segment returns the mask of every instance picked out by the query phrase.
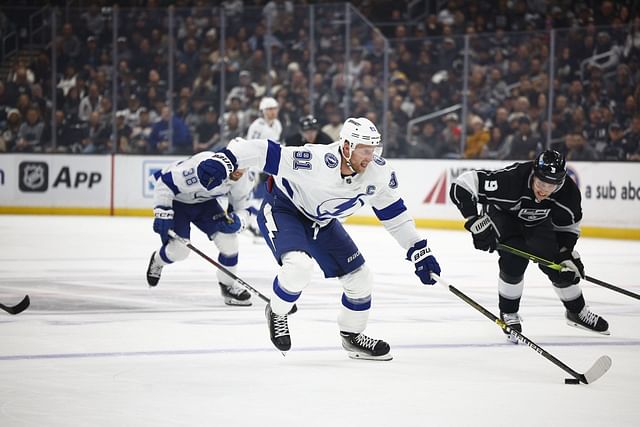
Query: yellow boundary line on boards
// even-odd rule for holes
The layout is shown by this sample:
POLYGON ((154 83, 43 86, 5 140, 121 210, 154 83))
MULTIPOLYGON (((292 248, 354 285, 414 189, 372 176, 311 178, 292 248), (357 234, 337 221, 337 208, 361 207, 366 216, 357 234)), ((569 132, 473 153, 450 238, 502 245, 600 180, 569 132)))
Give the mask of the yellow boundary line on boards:
MULTIPOLYGON (((95 215, 110 216, 111 212, 110 208, 61 207, 24 207, 0 206, 0 214, 14 214, 18 215, 22 214, 35 215, 95 215)), ((632 228, 628 229, 597 227, 587 227, 583 226, 581 229, 581 236, 588 237, 630 240, 640 240, 640 229, 632 228)), ((462 231, 464 222, 460 220, 414 219, 418 228, 446 229, 462 231)), ((114 208, 114 216, 127 216, 152 217, 152 209, 134 209, 114 208)), ((376 217, 360 216, 351 216, 345 221, 349 224, 360 225, 380 225, 380 221, 376 217)))

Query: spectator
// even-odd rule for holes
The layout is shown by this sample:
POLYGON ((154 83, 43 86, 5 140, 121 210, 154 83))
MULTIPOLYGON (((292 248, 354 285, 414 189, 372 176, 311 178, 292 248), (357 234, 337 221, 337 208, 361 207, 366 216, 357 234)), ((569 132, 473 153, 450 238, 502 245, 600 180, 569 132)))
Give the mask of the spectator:
POLYGON ((579 132, 572 131, 565 136, 565 145, 564 150, 567 160, 575 160, 594 161, 599 159, 598 153, 586 142, 584 136, 579 132))
POLYGON ((536 154, 542 150, 542 142, 540 137, 537 133, 533 133, 530 127, 530 122, 529 118, 525 116, 521 116, 518 120, 518 127, 516 132, 513 137, 509 158, 515 160, 533 160, 536 154))
POLYGON ((78 116, 81 121, 88 121, 91 113, 100 109, 100 105, 102 100, 102 96, 100 94, 98 86, 95 84, 91 84, 89 87, 89 91, 87 95, 80 102, 78 116))
MULTIPOLYGON (((220 136, 220 127, 218 123, 218 115, 214 107, 212 105, 206 109, 204 120, 197 126, 195 134, 195 152, 208 151, 215 151, 218 144, 221 143, 220 136)), ((228 141, 224 141, 225 145, 228 141)))
POLYGON ((152 153, 167 154, 193 154, 192 136, 185 122, 180 118, 172 113, 168 106, 164 106, 161 110, 161 117, 159 121, 152 125, 152 129, 149 140, 149 148, 152 153), (170 119, 172 124, 173 138, 171 138, 169 124, 170 119))
POLYGON ((471 133, 467 138, 466 145, 464 152, 464 158, 479 158, 485 146, 491 138, 488 131, 484 126, 483 119, 475 115, 470 119, 471 133))
POLYGON ((9 152, 13 151, 18 139, 19 131, 21 127, 21 123, 22 117, 18 109, 13 108, 8 111, 5 125, 0 131, 0 152, 9 152))
POLYGON ((503 134, 502 128, 498 126, 495 126, 490 129, 490 138, 486 145, 484 146, 480 157, 483 158, 497 160, 502 160, 507 159, 510 153, 511 149, 512 136, 503 134))
POLYGON ((624 132, 621 126, 618 122, 612 122, 609 127, 609 137, 606 145, 602 151, 601 158, 602 160, 611 161, 621 161, 627 159, 627 151, 630 147, 625 138, 624 132))
POLYGON ((328 114, 328 123, 321 128, 322 132, 326 134, 334 141, 339 141, 339 133, 342 127, 342 122, 340 114, 336 111, 333 111, 328 114))
POLYGON ((436 127, 433 122, 428 121, 422 125, 422 126, 419 134, 409 140, 407 145, 406 154, 408 158, 436 158, 440 149, 439 144, 439 140, 436 127))
POLYGON ((16 143, 13 151, 20 152, 43 152, 43 138, 42 138, 45 127, 45 125, 40 118, 40 112, 36 107, 32 107, 27 110, 26 121, 20 126, 16 143))
POLYGON ((229 112, 224 120, 224 124, 221 138, 223 143, 227 143, 231 140, 237 137, 243 137, 244 133, 240 127, 240 120, 235 112, 229 112))
POLYGON ((116 114, 116 133, 114 138, 116 142, 120 153, 131 153, 135 152, 135 147, 130 147, 130 141, 132 130, 130 126, 126 123, 127 115, 124 111, 118 111, 116 114))
POLYGON ((138 122, 132 128, 132 130, 129 148, 131 153, 142 154, 149 152, 148 144, 152 129, 149 111, 144 107, 139 108, 138 122))
POLYGON ((288 136, 285 140, 285 146, 301 146, 307 144, 330 144, 333 142, 332 138, 322 131, 316 118, 311 115, 302 117, 299 121, 299 132, 288 136))
POLYGON ((82 147, 80 147, 80 152, 84 154, 103 153, 109 152, 111 145, 110 141, 111 129, 105 123, 100 111, 93 111, 89 116, 88 125, 83 139, 82 140, 82 147))
POLYGON ((449 113, 443 118, 446 126, 440 135, 441 139, 441 149, 437 156, 444 158, 461 158, 461 152, 460 146, 461 138, 461 131, 457 114, 453 113, 449 113))

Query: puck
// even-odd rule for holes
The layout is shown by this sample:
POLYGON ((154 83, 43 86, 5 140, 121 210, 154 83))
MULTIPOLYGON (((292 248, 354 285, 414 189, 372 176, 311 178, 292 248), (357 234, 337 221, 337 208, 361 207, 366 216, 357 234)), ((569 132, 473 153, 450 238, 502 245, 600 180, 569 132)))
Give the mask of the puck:
POLYGON ((566 378, 564 381, 565 384, 578 384, 581 382, 578 379, 574 378, 566 378))

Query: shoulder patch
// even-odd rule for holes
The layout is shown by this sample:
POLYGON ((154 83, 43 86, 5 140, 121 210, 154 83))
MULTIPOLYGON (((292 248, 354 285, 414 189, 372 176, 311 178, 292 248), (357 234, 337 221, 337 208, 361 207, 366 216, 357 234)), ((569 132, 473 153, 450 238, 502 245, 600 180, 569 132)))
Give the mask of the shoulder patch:
POLYGON ((339 162, 336 156, 332 153, 326 153, 324 157, 325 164, 330 168, 334 168, 338 166, 339 162))
POLYGON ((384 158, 374 155, 373 158, 374 162, 381 166, 386 164, 386 160, 384 158))

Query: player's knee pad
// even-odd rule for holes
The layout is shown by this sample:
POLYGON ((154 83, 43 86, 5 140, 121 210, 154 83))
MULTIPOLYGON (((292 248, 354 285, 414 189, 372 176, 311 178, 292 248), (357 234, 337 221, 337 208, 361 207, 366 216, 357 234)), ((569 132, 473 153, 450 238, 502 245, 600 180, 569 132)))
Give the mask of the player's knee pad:
POLYGON ((351 299, 358 299, 370 297, 373 285, 373 275, 365 263, 358 269, 339 278, 339 280, 344 290, 346 296, 351 299))
POLYGON ((285 254, 282 258, 282 265, 278 273, 277 279, 281 287, 290 292, 299 292, 309 284, 313 273, 313 260, 307 253, 300 251, 293 251, 285 254))
POLYGON ((223 233, 217 233, 213 235, 213 241, 220 253, 226 256, 237 255, 239 250, 239 239, 236 233, 227 234, 223 233))
POLYGON ((500 270, 499 275, 500 280, 504 281, 508 284, 517 284, 523 281, 524 277, 524 274, 515 275, 511 275, 508 273, 504 271, 500 270))
POLYGON ((189 254, 190 249, 176 240, 175 239, 171 239, 168 244, 161 249, 160 254, 165 262, 175 262, 180 261, 186 259, 189 254))

